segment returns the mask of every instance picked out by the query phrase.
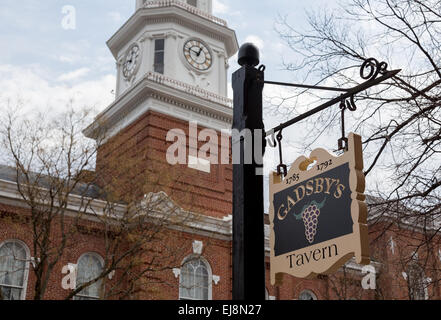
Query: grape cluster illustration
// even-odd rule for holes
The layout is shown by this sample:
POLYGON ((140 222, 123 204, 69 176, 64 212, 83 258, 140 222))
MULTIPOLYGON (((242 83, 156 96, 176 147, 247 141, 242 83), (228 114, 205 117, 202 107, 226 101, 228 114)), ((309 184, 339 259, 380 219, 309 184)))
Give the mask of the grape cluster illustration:
POLYGON ((319 204, 315 201, 313 201, 309 204, 304 206, 303 210, 302 210, 301 214, 295 216, 298 220, 302 219, 305 227, 305 236, 308 242, 312 244, 317 233, 318 223, 318 219, 320 215, 320 209, 325 205, 326 197, 325 200, 319 204))

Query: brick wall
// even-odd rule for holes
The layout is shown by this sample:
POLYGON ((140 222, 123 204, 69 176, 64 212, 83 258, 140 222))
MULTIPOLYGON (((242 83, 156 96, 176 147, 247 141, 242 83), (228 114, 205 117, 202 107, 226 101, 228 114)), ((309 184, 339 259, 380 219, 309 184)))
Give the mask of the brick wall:
MULTIPOLYGON (((100 148, 97 157, 97 173, 101 178, 101 186, 113 184, 128 191, 126 193, 140 197, 147 193, 153 191, 163 190, 183 207, 184 209, 220 218, 232 214, 232 165, 211 165, 211 174, 191 169, 184 165, 170 166, 166 161, 166 151, 174 143, 165 141, 168 131, 172 129, 182 129, 189 136, 189 123, 164 115, 149 111, 135 122, 100 148), (134 179, 139 179, 140 176, 145 177, 146 182, 142 188, 136 188, 130 187, 134 179), (121 170, 120 163, 134 163, 123 171, 120 177, 115 178, 115 171, 121 170), (114 177, 113 181, 108 177, 114 177)), ((219 133, 219 150, 217 156, 221 153, 221 137, 219 133)), ((198 142, 199 149, 206 142, 198 142)), ((187 156, 189 148, 189 141, 187 137, 187 156)), ((205 128, 198 126, 198 133, 205 128)))
MULTIPOLYGON (((62 289, 61 282, 64 276, 61 272, 62 268, 69 263, 77 263, 79 258, 85 253, 92 252, 96 253, 103 257, 105 256, 104 243, 104 239, 94 232, 93 223, 88 222, 83 225, 87 226, 90 232, 76 232, 69 238, 65 248, 64 253, 54 267, 52 272, 50 273, 50 277, 44 298, 49 300, 56 299, 56 300, 63 299, 68 295, 67 291, 62 289)), ((34 244, 34 235, 29 210, 11 206, 0 204, 0 217, 1 221, 0 228, 0 243, 6 240, 19 240, 26 244, 29 249, 31 257, 35 257, 34 244)), ((31 263, 29 266, 29 272, 26 299, 34 299, 36 277, 31 263)), ((51 232, 51 242, 53 242, 52 248, 58 248, 60 244, 61 234, 60 224, 54 222, 51 232)), ((73 222, 68 218, 66 221, 66 228, 73 222)))
MULTIPOLYGON (((191 169, 184 165, 171 166, 165 162, 165 152, 172 143, 166 141, 167 132, 171 129, 181 129, 188 135, 188 123, 154 112, 147 112, 134 123, 101 147, 97 157, 96 174, 99 184, 117 200, 124 199, 130 201, 142 199, 143 195, 152 192, 165 191, 172 200, 186 210, 218 218, 222 218, 232 213, 232 165, 211 165, 211 173, 206 173, 191 169)), ((297 299, 302 291, 310 290, 320 299, 408 299, 408 286, 402 274, 406 267, 403 263, 403 257, 409 257, 413 248, 423 240, 421 233, 404 228, 392 227, 385 221, 370 226, 369 233, 371 244, 371 257, 381 265, 377 281, 377 291, 367 291, 361 289, 362 272, 346 269, 346 274, 341 270, 333 275, 321 276, 317 279, 304 280, 285 275, 283 285, 279 287, 271 287, 269 279, 269 264, 267 260, 266 285, 270 296, 285 300, 297 299), (396 241, 395 253, 392 253, 389 242, 391 237, 396 241)), ((173 267, 179 267, 184 258, 192 253, 192 244, 194 240, 202 241, 204 245, 203 257, 209 262, 214 275, 220 276, 220 283, 212 285, 213 299, 232 299, 232 271, 231 242, 226 240, 218 240, 210 236, 202 236, 179 231, 166 230, 162 234, 162 245, 149 247, 142 256, 143 261, 151 261, 153 257, 163 257, 161 263, 167 266, 163 271, 145 274, 137 284, 139 291, 131 298, 142 299, 177 299, 179 295, 179 280, 172 272, 173 267)), ((74 236, 60 262, 55 266, 45 299, 61 299, 66 296, 66 291, 61 288, 61 268, 68 263, 76 263, 81 255, 87 252, 96 252, 104 256, 105 252, 103 239, 98 232, 82 232, 74 236)), ((26 243, 32 252, 32 230, 26 219, 30 213, 22 208, 0 205, 1 218, 0 231, 0 242, 9 239, 19 239, 26 243)), ((439 279, 441 264, 437 252, 441 248, 439 236, 427 240, 430 245, 420 248, 418 259, 432 266, 428 272, 432 279, 439 279)), ((35 277, 31 269, 29 275, 27 299, 31 299, 33 295, 32 288, 35 282, 35 277)), ((429 287, 430 298, 441 298, 439 284, 434 284, 429 287)), ((53 239, 61 238, 54 228, 53 239)), ((187 138, 187 153, 189 149, 189 143, 187 138)), ((205 142, 198 142, 199 148, 205 142)), ((204 127, 198 127, 199 133, 204 127)), ((111 281, 117 281, 118 275, 111 281)))
MULTIPOLYGON (((370 228, 371 247, 372 257, 381 264, 377 280, 377 290, 362 290, 361 285, 361 280, 364 275, 357 271, 346 269, 346 275, 341 270, 335 274, 308 280, 284 275, 283 284, 279 287, 270 286, 269 275, 269 259, 267 259, 267 265, 266 285, 270 295, 283 300, 297 299, 302 291, 310 290, 320 299, 409 299, 408 286, 402 274, 406 271, 402 261, 409 257, 411 249, 420 243, 415 232, 405 229, 393 228, 384 234, 380 234, 385 225, 375 225, 370 228), (395 252, 391 251, 389 242, 391 235, 396 243, 395 252)), ((164 271, 147 274, 139 280, 140 291, 131 298, 138 299, 179 299, 179 280, 172 272, 173 267, 179 268, 181 263, 185 258, 193 253, 192 244, 194 240, 202 241, 204 245, 202 256, 208 261, 214 275, 220 276, 220 281, 217 285, 212 282, 212 295, 213 299, 227 300, 232 298, 232 278, 231 241, 221 240, 209 236, 203 236, 172 230, 163 230, 163 247, 154 252, 164 256, 163 262, 166 267, 164 271), (165 262, 172 252, 174 264, 165 262)), ((87 252, 96 252, 105 258, 105 253, 103 239, 98 232, 83 232, 74 235, 67 247, 64 254, 55 267, 51 276, 45 299, 64 299, 68 292, 61 288, 61 268, 68 263, 76 263, 81 255, 87 252)), ((29 213, 23 209, 9 206, 1 205, 0 242, 10 239, 17 239, 26 243, 33 257, 32 240, 32 234, 29 224, 25 219, 29 213)), ((428 261, 429 266, 435 266, 424 271, 433 279, 439 279, 441 266, 439 259, 436 253, 440 247, 438 238, 432 241, 433 247, 428 253, 425 248, 420 248, 418 260, 422 263, 428 261)), ((27 288, 27 299, 33 299, 33 287, 35 283, 35 276, 31 268, 27 288)), ((430 299, 439 299, 441 295, 439 284, 429 285, 428 291, 430 299)), ((150 258, 147 250, 143 257, 147 262, 150 258)), ((118 280, 118 274, 112 281, 108 280, 109 285, 118 280)), ((53 239, 59 238, 59 234, 54 230, 53 239)))

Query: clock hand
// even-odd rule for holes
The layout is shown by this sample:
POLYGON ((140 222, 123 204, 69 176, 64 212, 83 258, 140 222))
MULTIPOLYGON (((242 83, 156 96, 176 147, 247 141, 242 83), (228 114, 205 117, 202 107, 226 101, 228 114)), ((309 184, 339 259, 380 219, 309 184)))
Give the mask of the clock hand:
POLYGON ((199 53, 196 55, 199 57, 202 51, 202 48, 200 48, 199 53))
POLYGON ((128 63, 132 63, 133 59, 133 54, 132 54, 128 57, 126 58, 128 58, 127 61, 128 63))

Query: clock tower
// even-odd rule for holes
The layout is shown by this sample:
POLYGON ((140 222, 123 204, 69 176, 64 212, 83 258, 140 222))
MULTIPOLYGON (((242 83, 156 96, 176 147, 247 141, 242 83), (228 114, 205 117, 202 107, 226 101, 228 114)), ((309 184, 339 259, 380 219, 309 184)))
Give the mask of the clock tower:
MULTIPOLYGON (((229 28, 226 21, 212 15, 212 0, 136 0, 135 12, 121 28, 108 40, 107 44, 116 61, 117 75, 115 101, 97 116, 95 120, 84 132, 87 137, 98 139, 101 146, 97 156, 97 173, 108 167, 112 157, 120 157, 124 150, 116 145, 123 145, 128 148, 132 158, 138 159, 137 170, 145 171, 147 167, 152 167, 152 154, 165 161, 167 149, 172 142, 167 141, 167 134, 172 130, 182 130, 186 135, 187 160, 191 150, 189 123, 197 123, 198 132, 204 129, 213 129, 218 132, 220 141, 220 130, 231 130, 233 113, 232 102, 227 96, 228 60, 239 50, 235 32, 229 28)), ((176 183, 180 193, 193 193, 191 203, 197 207, 194 211, 218 217, 222 217, 231 214, 232 180, 232 167, 204 161, 202 165, 180 164, 181 176, 187 176, 176 183)), ((220 157, 221 152, 220 147, 216 151, 220 157)))
POLYGON ((118 73, 116 95, 121 95, 129 89, 140 79, 150 72, 154 72, 222 96, 227 96, 227 80, 228 60, 237 50, 237 41, 234 31, 228 28, 225 21, 212 15, 212 0, 171 0, 147 1, 137 0, 135 13, 119 31, 108 41, 108 45, 117 62, 118 73))

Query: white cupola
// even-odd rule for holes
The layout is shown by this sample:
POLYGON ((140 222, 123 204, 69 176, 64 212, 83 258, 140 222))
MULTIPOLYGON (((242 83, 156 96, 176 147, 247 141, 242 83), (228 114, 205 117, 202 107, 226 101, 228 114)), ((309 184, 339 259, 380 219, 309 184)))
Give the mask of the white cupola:
POLYGON ((136 0, 136 9, 134 13, 122 27, 108 40, 107 44, 116 61, 117 77, 115 102, 99 115, 96 122, 86 129, 86 135, 92 137, 105 125, 113 136, 150 109, 183 120, 196 120, 211 128, 218 129, 230 129, 232 120, 232 102, 228 97, 228 77, 229 59, 239 50, 235 31, 229 28, 226 21, 212 15, 212 0, 136 0))

